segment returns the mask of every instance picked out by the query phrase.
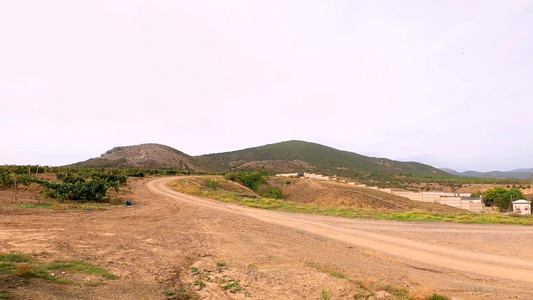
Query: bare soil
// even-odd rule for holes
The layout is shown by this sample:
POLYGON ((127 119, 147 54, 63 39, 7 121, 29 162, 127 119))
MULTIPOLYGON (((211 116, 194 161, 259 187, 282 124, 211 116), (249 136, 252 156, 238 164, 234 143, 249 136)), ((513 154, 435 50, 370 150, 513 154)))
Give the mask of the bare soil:
POLYGON ((27 285, 0 287, 17 299, 242 299, 314 299, 351 299, 368 296, 372 299, 400 299, 406 290, 415 299, 424 299, 436 292, 454 299, 532 299, 533 293, 530 289, 533 278, 533 227, 424 223, 346 219, 324 216, 297 214, 260 210, 177 193, 166 186, 173 178, 129 179, 130 191, 123 199, 133 201, 132 207, 117 206, 101 211, 74 211, 20 208, 19 202, 32 197, 30 192, 18 201, 7 201, 4 196, 0 210, 0 253, 20 252, 40 261, 63 260, 82 260, 109 270, 119 278, 96 286, 80 285, 65 285, 33 278, 27 285))

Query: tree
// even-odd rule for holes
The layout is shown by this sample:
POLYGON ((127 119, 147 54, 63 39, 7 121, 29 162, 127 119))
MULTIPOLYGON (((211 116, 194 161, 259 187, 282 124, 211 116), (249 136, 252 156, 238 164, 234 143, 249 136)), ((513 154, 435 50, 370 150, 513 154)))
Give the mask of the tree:
POLYGON ((483 200, 484 200, 486 204, 490 206, 495 205, 495 200, 498 199, 503 199, 506 192, 508 191, 503 188, 499 187, 495 187, 492 189, 486 190, 483 194, 483 200))
POLYGON ((486 191, 482 194, 484 200, 487 205, 491 206, 493 205, 499 207, 503 211, 507 211, 511 209, 511 202, 523 198, 523 195, 519 189, 515 188, 509 190, 499 187, 494 187, 494 188, 486 191))

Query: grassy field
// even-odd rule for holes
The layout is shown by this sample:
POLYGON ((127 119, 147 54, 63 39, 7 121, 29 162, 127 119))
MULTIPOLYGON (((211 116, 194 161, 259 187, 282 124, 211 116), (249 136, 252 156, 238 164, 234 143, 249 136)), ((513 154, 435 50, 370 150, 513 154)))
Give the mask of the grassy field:
POLYGON ((511 214, 507 215, 498 213, 482 213, 478 214, 465 212, 456 214, 450 213, 437 213, 422 211, 404 211, 336 208, 290 202, 282 199, 269 199, 260 197, 244 187, 240 188, 233 183, 228 182, 220 177, 195 177, 193 178, 180 179, 171 183, 170 186, 179 192, 255 208, 298 213, 317 214, 335 216, 349 218, 359 218, 385 220, 410 221, 437 222, 447 222, 477 224, 490 224, 533 225, 533 216, 524 216, 511 214), (214 189, 207 183, 213 180, 219 181, 218 187, 214 189))

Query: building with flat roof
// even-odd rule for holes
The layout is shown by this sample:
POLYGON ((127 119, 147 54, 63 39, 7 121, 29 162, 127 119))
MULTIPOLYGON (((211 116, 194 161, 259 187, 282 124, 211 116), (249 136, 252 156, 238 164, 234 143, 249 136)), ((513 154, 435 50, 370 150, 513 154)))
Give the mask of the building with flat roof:
POLYGON ((526 215, 530 215, 531 213, 531 202, 523 199, 519 199, 521 200, 514 201, 512 202, 513 208, 513 212, 519 214, 526 215))

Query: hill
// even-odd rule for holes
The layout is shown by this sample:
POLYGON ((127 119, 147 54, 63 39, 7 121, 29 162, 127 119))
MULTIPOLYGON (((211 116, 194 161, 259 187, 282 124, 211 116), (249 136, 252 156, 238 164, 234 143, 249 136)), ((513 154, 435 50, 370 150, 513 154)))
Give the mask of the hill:
POLYGON ((444 171, 453 175, 465 177, 478 178, 482 178, 505 179, 530 179, 533 169, 520 169, 509 171, 500 171, 480 172, 471 170, 463 172, 458 172, 454 170, 447 168, 440 168, 440 170, 444 171))
POLYGON ((106 152, 99 157, 90 159, 86 161, 75 163, 70 166, 83 167, 128 168, 176 169, 187 171, 208 171, 208 168, 201 164, 194 158, 182 152, 170 147, 158 144, 142 144, 133 146, 116 147, 106 152))
POLYGON ((450 177, 448 173, 427 165, 415 162, 403 162, 382 158, 374 158, 313 143, 301 141, 287 141, 268 145, 230 152, 197 156, 196 158, 202 163, 209 166, 217 171, 264 170, 270 173, 285 172, 318 172, 331 175, 335 174, 348 177, 352 177, 363 174, 392 175, 434 176, 450 177))

